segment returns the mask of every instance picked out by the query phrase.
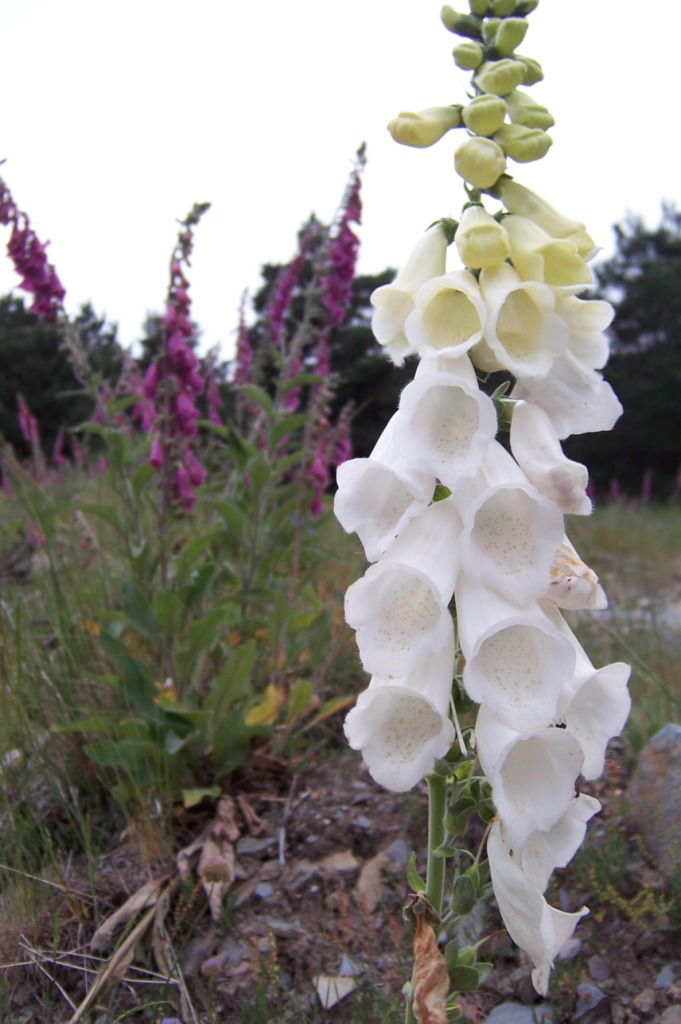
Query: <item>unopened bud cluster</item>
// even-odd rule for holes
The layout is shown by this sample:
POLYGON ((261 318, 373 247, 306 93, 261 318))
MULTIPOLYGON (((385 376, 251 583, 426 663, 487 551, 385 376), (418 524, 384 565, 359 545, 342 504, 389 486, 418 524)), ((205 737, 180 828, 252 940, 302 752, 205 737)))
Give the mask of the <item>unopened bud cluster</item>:
POLYGON ((553 141, 546 131, 555 123, 548 109, 536 101, 525 89, 542 80, 543 72, 538 61, 515 52, 524 41, 528 26, 526 17, 538 4, 539 0, 469 0, 470 13, 460 13, 447 4, 442 8, 441 17, 446 28, 463 40, 455 46, 453 53, 455 63, 460 69, 472 72, 473 99, 466 105, 436 106, 417 113, 403 111, 387 125, 393 137, 400 144, 425 148, 440 140, 450 129, 464 127, 470 137, 457 148, 454 159, 456 171, 473 190, 488 191, 507 170, 507 158, 519 163, 535 161, 546 155, 553 141))

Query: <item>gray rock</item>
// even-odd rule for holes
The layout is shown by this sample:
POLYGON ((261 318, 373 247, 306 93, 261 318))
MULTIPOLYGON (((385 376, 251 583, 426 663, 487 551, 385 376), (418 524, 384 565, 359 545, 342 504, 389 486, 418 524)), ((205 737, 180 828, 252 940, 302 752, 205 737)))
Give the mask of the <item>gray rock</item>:
POLYGON ((553 1010, 546 1004, 540 1004, 533 1006, 526 1006, 514 1003, 504 1003, 494 1008, 484 1024, 541 1024, 544 1020, 549 1021, 552 1017, 553 1010))
POLYGON ((666 989, 672 986, 676 980, 674 971, 671 965, 667 965, 661 969, 656 978, 654 985, 655 989, 666 989))
POLYGON ((406 843, 401 839, 395 839, 384 851, 389 862, 396 865, 406 865, 409 858, 409 852, 406 843))
POLYGON ((588 960, 588 966, 589 974, 593 981, 602 982, 611 977, 611 971, 607 963, 599 955, 592 955, 588 960))
POLYGON ((574 1022, 578 1021, 585 1017, 606 998, 605 993, 596 986, 587 982, 577 985, 577 1008, 575 1013, 572 1018, 574 1022))
POLYGON ((236 851, 238 855, 252 854, 256 854, 268 848, 277 842, 277 837, 258 838, 250 836, 245 836, 238 840, 236 846, 236 851))
POLYGON ((254 888, 254 894, 260 899, 268 899, 273 893, 273 888, 271 884, 267 882, 261 882, 254 888))
POLYGON ((628 790, 629 812, 649 852, 664 875, 669 877, 681 868, 681 725, 669 724, 662 729, 644 746, 628 790))
POLYGON ((660 1018, 660 1024, 681 1024, 681 1006, 670 1006, 662 1014, 660 1018))

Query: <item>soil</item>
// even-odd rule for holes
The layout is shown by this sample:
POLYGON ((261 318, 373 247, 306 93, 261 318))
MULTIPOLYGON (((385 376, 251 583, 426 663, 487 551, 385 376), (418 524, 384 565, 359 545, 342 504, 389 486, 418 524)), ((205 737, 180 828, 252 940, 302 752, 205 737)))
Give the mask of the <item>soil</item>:
MULTIPOLYGON (((126 1021, 290 1022, 400 1021, 401 988, 411 971, 410 931, 401 914, 409 892, 405 867, 413 850, 423 871, 427 807, 424 791, 393 795, 374 785, 356 753, 338 750, 297 767, 264 757, 256 758, 234 779, 220 818, 210 802, 176 813, 172 830, 176 847, 186 851, 178 860, 165 855, 157 821, 147 821, 128 831, 100 861, 93 881, 98 905, 94 909, 81 865, 66 866, 42 920, 42 932, 19 941, 13 955, 22 965, 3 971, 11 996, 12 1022, 69 1021, 114 949, 114 970, 82 1019, 111 1024, 127 1012, 126 1021), (141 897, 110 936, 101 932, 101 923, 141 890, 141 897), (98 960, 90 948, 96 914, 100 926, 98 960), (121 937, 135 927, 128 955, 120 955, 121 937), (200 874, 213 885, 213 916, 200 874), (170 973, 182 981, 167 985, 159 976, 170 973)), ((613 748, 606 774, 593 792, 603 802, 603 811, 591 824, 588 842, 568 870, 560 872, 548 897, 556 905, 571 911, 587 903, 591 909, 554 971, 548 1000, 541 1001, 531 988, 527 958, 510 943, 491 903, 473 916, 473 940, 491 934, 479 954, 495 968, 479 992, 460 997, 464 1019, 483 1022, 494 1007, 509 1000, 547 1011, 555 1024, 572 1021, 624 1024, 658 1020, 666 1008, 681 1005, 681 906, 644 853, 623 812, 628 767, 623 749, 613 748)))

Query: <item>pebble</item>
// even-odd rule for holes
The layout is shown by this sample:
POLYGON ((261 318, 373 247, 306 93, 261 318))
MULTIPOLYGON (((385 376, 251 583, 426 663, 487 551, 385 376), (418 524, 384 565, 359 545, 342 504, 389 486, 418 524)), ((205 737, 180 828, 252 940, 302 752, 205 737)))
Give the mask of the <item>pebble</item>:
POLYGON ((660 1018, 660 1024, 681 1024, 681 1006, 670 1006, 662 1014, 660 1018))
POLYGON ((681 847, 681 725, 670 723, 657 733, 642 749, 639 760, 628 789, 629 812, 648 850, 662 872, 669 877, 679 870, 679 851, 681 847))
POLYGON ((371 831, 373 827, 373 823, 370 819, 363 815, 359 815, 358 817, 353 820, 352 824, 357 827, 365 831, 371 831))
POLYGON ((260 899, 268 899, 273 893, 273 888, 271 884, 266 882, 262 882, 257 885, 254 890, 254 894, 260 899))
POLYGON ((584 1017, 607 997, 604 992, 596 986, 587 982, 577 985, 577 1011, 573 1016, 572 1021, 578 1021, 584 1017))
POLYGON ((487 1019, 485 1024, 541 1024, 552 1019, 553 1013, 551 1007, 546 1004, 538 1004, 534 1006, 526 1006, 514 1003, 504 1003, 495 1007, 487 1019))
POLYGON ((641 991, 632 1001, 632 1005, 636 1012, 646 1015, 650 1013, 655 1008, 656 995, 654 990, 649 988, 641 991))
POLYGON ((409 852, 406 843, 401 839, 396 839, 384 851, 386 857, 389 863, 407 865, 409 858, 409 852))
POLYGON ((673 968, 669 965, 665 965, 658 974, 655 981, 654 986, 657 989, 668 989, 675 983, 675 974, 673 968))
POLYGON ((611 972, 609 967, 605 961, 598 955, 592 955, 588 960, 588 966, 589 974, 592 980, 598 982, 602 982, 611 977, 611 972))
POLYGON ((236 846, 236 852, 241 855, 248 854, 256 854, 266 849, 278 841, 276 837, 259 838, 248 836, 238 839, 236 846))

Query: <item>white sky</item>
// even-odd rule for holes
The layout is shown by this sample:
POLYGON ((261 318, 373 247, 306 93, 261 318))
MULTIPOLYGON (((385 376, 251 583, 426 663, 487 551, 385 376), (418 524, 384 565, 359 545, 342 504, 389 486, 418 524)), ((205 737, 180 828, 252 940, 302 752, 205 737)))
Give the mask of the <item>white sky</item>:
MULTIPOLYGON (((86 299, 118 326, 124 345, 139 337, 145 312, 162 310, 176 223, 197 200, 213 202, 197 233, 191 280, 193 315, 203 329, 202 349, 220 342, 225 356, 231 352, 242 290, 257 288, 261 263, 290 260, 298 229, 310 211, 329 221, 339 202, 358 144, 368 142, 360 271, 372 272, 400 264, 430 221, 459 213, 464 192, 452 166, 453 150, 465 134, 455 131, 430 150, 411 150, 393 143, 384 126, 397 111, 465 101, 466 75, 455 68, 450 53, 458 39, 441 27, 437 0, 195 0, 3 0, 0 88, 3 104, 0 170, 42 240, 51 239, 50 255, 67 290, 67 308, 74 312, 86 299)), ((611 227, 629 209, 656 224, 662 198, 681 203, 678 65, 667 42, 681 39, 680 0, 541 0, 521 50, 541 61, 547 77, 531 91, 556 117, 553 148, 542 162, 508 169, 570 216, 583 221, 607 253, 613 248, 611 227)), ((0 259, 0 294, 16 283, 8 258, 0 259)))

